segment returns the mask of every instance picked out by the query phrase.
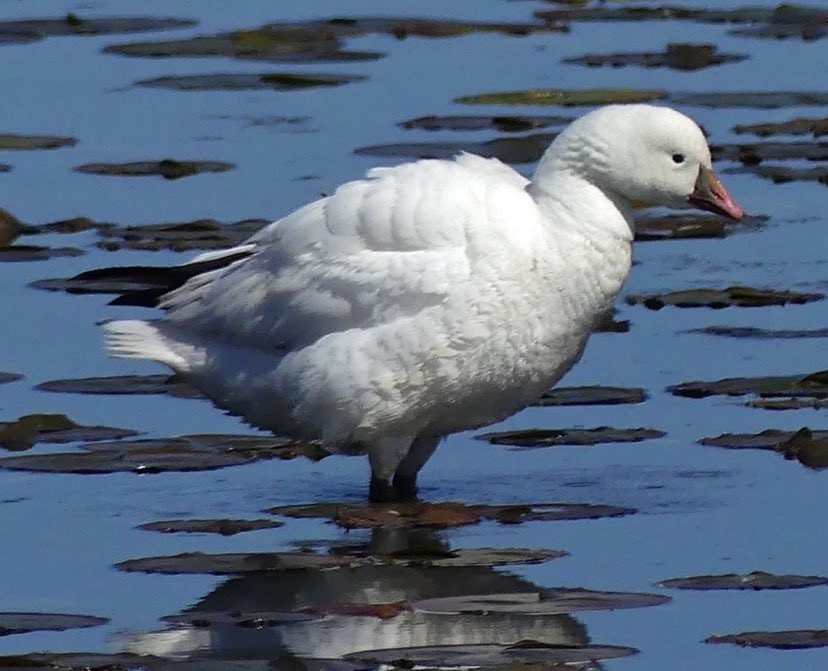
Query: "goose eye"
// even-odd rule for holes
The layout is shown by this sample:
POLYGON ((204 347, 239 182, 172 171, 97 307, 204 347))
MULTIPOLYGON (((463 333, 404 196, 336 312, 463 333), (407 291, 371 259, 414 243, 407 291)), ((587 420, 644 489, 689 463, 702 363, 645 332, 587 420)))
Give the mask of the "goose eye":
POLYGON ((679 153, 676 153, 672 154, 672 159, 675 164, 680 164, 684 163, 685 159, 685 158, 684 154, 679 153))

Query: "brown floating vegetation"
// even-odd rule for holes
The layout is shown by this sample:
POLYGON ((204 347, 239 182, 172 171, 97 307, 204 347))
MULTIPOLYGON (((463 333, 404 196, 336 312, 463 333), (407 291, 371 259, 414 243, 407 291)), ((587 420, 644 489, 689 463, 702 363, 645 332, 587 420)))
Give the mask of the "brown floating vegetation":
POLYGON ((21 374, 16 373, 12 373, 0 371, 0 384, 4 384, 13 382, 22 379, 24 376, 21 374))
POLYGON ((476 524, 484 520, 494 521, 504 524, 518 524, 529 521, 592 519, 623 516, 634 513, 634 509, 606 505, 557 503, 500 505, 466 504, 454 502, 434 503, 413 502, 386 505, 327 503, 275 507, 264 511, 270 514, 301 518, 324 518, 345 529, 386 527, 397 528, 446 528, 476 524))
POLYGON ((77 143, 77 139, 72 137, 34 135, 7 134, 0 133, 0 150, 23 150, 52 149, 69 146, 73 146, 77 143))
MULTIPOLYGON (((122 440, 81 445, 84 451, 0 458, 0 468, 23 471, 86 474, 103 474, 119 472, 130 472, 138 474, 153 474, 171 471, 193 471, 212 470, 249 463, 260 460, 279 459, 288 460, 302 456, 317 461, 329 455, 320 446, 310 443, 299 443, 280 438, 265 436, 213 434, 201 434, 162 439, 122 440)), ((99 427, 81 427, 89 430, 99 427)), ((84 440, 83 436, 74 440, 84 440)))
POLYGON ((596 386, 558 387, 547 390, 534 405, 547 406, 593 405, 635 404, 644 402, 648 396, 643 388, 631 388, 596 386))
POLYGON ((807 168, 793 167, 778 165, 746 165, 741 167, 728 169, 723 172, 730 173, 749 173, 770 180, 776 184, 783 184, 795 181, 813 182, 828 185, 828 168, 821 166, 807 168))
POLYGON ((167 394, 178 397, 189 398, 204 398, 203 394, 177 376, 173 375, 159 374, 155 375, 131 375, 55 380, 47 381, 36 385, 35 389, 46 392, 88 394, 119 395, 167 394))
POLYGON ((828 431, 824 430, 813 431, 806 426, 796 431, 779 431, 769 429, 757 434, 723 434, 719 436, 700 440, 700 444, 731 449, 761 449, 773 451, 780 454, 787 460, 797 460, 804 466, 813 470, 820 470, 828 468, 828 431))
POLYGON ((662 437, 666 435, 663 431, 645 428, 620 429, 611 427, 599 427, 590 429, 532 429, 478 434, 475 438, 487 441, 492 444, 534 448, 565 445, 582 446, 609 443, 621 443, 638 442, 662 437))
POLYGON ((799 117, 788 121, 736 125, 732 130, 738 134, 753 134, 763 138, 777 135, 802 135, 811 134, 815 139, 828 134, 828 117, 818 118, 807 118, 799 117))
MULTIPOLYGON (((38 631, 63 631, 71 629, 95 627, 108 623, 108 618, 87 615, 52 613, 18 612, 0 612, 0 636, 38 631)), ((0 656, 0 666, 6 668, 2 661, 0 656)))
POLYGON ((487 141, 398 143, 360 147, 354 150, 354 154, 387 157, 424 158, 435 158, 450 159, 463 151, 489 158, 496 158, 507 163, 515 164, 537 162, 556 135, 547 133, 538 133, 521 136, 500 137, 487 141))
POLYGON ((144 161, 121 163, 105 163, 101 162, 84 164, 73 168, 79 173, 115 176, 152 176, 159 175, 169 180, 173 180, 206 172, 220 173, 228 171, 236 167, 232 163, 217 161, 198 161, 167 159, 157 161, 144 161))
POLYGON ((688 333, 694 333, 735 338, 752 339, 797 339, 820 338, 828 338, 828 328, 808 329, 767 329, 756 327, 742 327, 718 325, 687 330, 688 333))
POLYGON ((816 630, 761 631, 753 631, 727 635, 711 636, 704 640, 705 643, 729 643, 745 647, 762 647, 786 650, 828 647, 828 629, 816 630))
POLYGON ((76 257, 86 254, 83 250, 71 247, 58 247, 54 248, 50 247, 31 245, 24 245, 16 244, 3 247, 0 247, 0 262, 18 262, 41 261, 61 257, 76 257))
POLYGON ((265 519, 179 519, 175 520, 164 520, 140 524, 136 528, 143 530, 169 534, 174 533, 190 533, 213 534, 224 536, 230 536, 245 532, 282 527, 284 523, 275 520, 265 519))
POLYGON ((185 28, 196 25, 196 21, 187 19, 142 17, 121 17, 87 18, 71 12, 61 18, 12 20, 8 21, 0 21, 0 44, 10 44, 32 41, 50 36, 82 36, 156 31, 185 28))
POLYGON ((566 116, 536 115, 496 115, 490 116, 482 115, 451 115, 447 116, 429 115, 398 122, 398 126, 405 129, 415 129, 431 131, 445 130, 460 131, 495 130, 501 132, 525 132, 552 126, 562 126, 571 122, 574 118, 566 116))
POLYGON ((755 230, 769 218, 761 215, 747 215, 737 223, 716 215, 692 214, 670 214, 657 216, 642 216, 636 218, 635 235, 635 241, 651 241, 673 239, 701 239, 723 238, 735 231, 755 230))
POLYGON ((682 308, 694 308, 703 307, 717 309, 732 307, 757 307, 793 304, 803 304, 821 300, 825 297, 822 293, 767 289, 733 285, 724 289, 701 288, 661 293, 627 295, 624 301, 630 305, 642 305, 652 310, 659 310, 666 306, 682 308))
MULTIPOLYGON (((24 416, 16 420, 0 422, 0 448, 12 451, 24 451, 29 449, 36 443, 65 443, 85 441, 108 441, 138 435, 134 430, 103 426, 84 426, 76 423, 63 414, 33 414, 24 416)), ((14 457, 7 459, 26 458, 32 457, 14 457)), ((0 458, 0 465, 6 460, 0 458)))
POLYGON ((664 580, 658 583, 658 587, 692 590, 749 590, 753 591, 764 590, 780 590, 805 588, 815 586, 828 585, 828 578, 820 576, 778 575, 768 573, 761 571, 753 571, 746 574, 732 574, 696 576, 664 580))
POLYGON ((714 44, 669 43, 663 52, 622 52, 606 54, 587 54, 583 56, 563 59, 563 63, 584 65, 588 67, 596 67, 607 66, 618 68, 632 65, 650 68, 662 67, 684 71, 694 71, 726 63, 739 62, 747 59, 748 55, 738 54, 720 54, 714 44))
POLYGON ((231 247, 241 243, 270 223, 268 219, 247 219, 229 223, 220 222, 213 219, 200 219, 195 221, 165 223, 140 226, 108 227, 100 231, 102 239, 98 244, 100 248, 110 251, 125 249, 153 251, 164 249, 178 252, 198 250, 222 249, 231 247))
POLYGON ((767 376, 751 378, 727 378, 716 381, 693 381, 667 387, 667 391, 675 395, 692 398, 703 398, 716 395, 739 396, 751 394, 763 397, 812 397, 823 398, 828 397, 828 371, 817 371, 812 373, 780 376, 767 376))
POLYGON ((136 86, 187 91, 222 90, 228 91, 258 89, 269 89, 281 91, 301 90, 320 87, 331 87, 364 80, 368 77, 356 75, 276 72, 259 74, 231 73, 224 73, 172 76, 166 76, 134 82, 136 86))

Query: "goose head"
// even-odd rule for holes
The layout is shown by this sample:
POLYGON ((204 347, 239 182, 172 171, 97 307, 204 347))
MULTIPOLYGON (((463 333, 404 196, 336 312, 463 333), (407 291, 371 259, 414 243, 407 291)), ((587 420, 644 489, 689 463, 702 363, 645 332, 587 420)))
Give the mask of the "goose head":
POLYGON ((696 207, 736 219, 742 218, 743 212, 712 170, 710 150, 703 133, 694 121, 671 108, 648 105, 610 105, 590 112, 574 122, 556 138, 539 164, 533 183, 549 178, 556 171, 575 173, 612 196, 621 198, 630 203, 640 203, 678 208, 696 207))

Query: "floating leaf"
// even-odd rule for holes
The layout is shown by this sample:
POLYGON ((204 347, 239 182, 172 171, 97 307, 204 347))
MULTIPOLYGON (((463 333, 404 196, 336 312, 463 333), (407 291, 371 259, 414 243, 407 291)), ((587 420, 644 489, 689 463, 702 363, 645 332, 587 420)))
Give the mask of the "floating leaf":
POLYGON ((0 371, 0 384, 4 384, 16 381, 22 379, 23 375, 15 373, 4 372, 0 371))
POLYGON ((562 445, 591 445, 616 442, 637 442, 661 437, 667 434, 659 430, 643 428, 621 429, 609 427, 598 427, 591 429, 533 429, 480 434, 475 437, 481 440, 485 440, 493 444, 526 447, 542 447, 562 445))
POLYGON ((416 118, 401 122, 397 125, 405 129, 416 129, 432 131, 443 130, 468 131, 485 130, 493 129, 502 132, 524 132, 551 126, 562 126, 571 122, 573 117, 568 117, 544 115, 513 115, 475 116, 465 115, 443 116, 430 115, 416 118))
POLYGON ((700 444, 735 449, 761 449, 772 450, 781 454, 788 460, 798 460, 803 466, 816 470, 828 468, 828 431, 813 431, 806 426, 796 431, 788 431, 766 430, 758 434, 723 434, 719 436, 700 440, 700 444))
POLYGON ((811 134, 815 138, 828 135, 828 117, 818 118, 804 118, 800 117, 788 121, 738 125, 733 128, 734 132, 738 134, 751 133, 761 137, 786 134, 795 135, 811 134))
POLYGON ((136 86, 184 91, 270 89, 280 91, 301 90, 319 87, 331 87, 359 81, 364 81, 367 77, 358 75, 304 73, 273 73, 255 74, 233 73, 166 76, 134 82, 136 86))
POLYGON ((247 553, 207 554, 198 552, 168 556, 149 557, 124 561, 114 565, 116 569, 128 572, 156 573, 172 575, 187 574, 231 575, 262 572, 304 570, 320 570, 348 566, 352 560, 346 558, 308 553, 247 553))
POLYGON ((243 611, 235 610, 231 612, 219 611, 198 610, 162 617, 163 621, 180 626, 184 625, 198 628, 219 627, 230 625, 253 629, 259 629, 293 623, 310 621, 319 618, 319 616, 305 612, 260 610, 252 611, 243 611))
POLYGON ((182 380, 176 375, 157 374, 159 375, 132 375, 54 380, 41 383, 34 388, 41 391, 61 393, 126 395, 167 394, 178 397, 191 398, 203 398, 203 394, 182 380))
POLYGON ((782 184, 796 181, 817 182, 823 184, 828 185, 828 168, 821 166, 806 168, 800 168, 777 165, 757 165, 755 166, 742 166, 738 168, 727 169, 723 172, 730 173, 750 173, 772 181, 777 184, 782 184))
POLYGON ((711 636, 704 640, 705 643, 730 643, 745 647, 765 647, 779 649, 806 649, 824 647, 828 647, 828 629, 821 630, 758 631, 746 632, 735 634, 711 636))
POLYGON ((386 156, 413 158, 451 158, 462 152, 466 152, 489 158, 497 158, 504 162, 513 164, 535 162, 544 154, 555 135, 542 133, 515 137, 498 138, 482 142, 435 142, 401 143, 360 147, 354 150, 357 155, 386 156))
POLYGON ((644 389, 638 388, 607 387, 601 386, 581 386, 579 387, 557 387, 546 391, 534 405, 549 406, 634 404, 643 402, 648 398, 644 389))
POLYGON ((755 394, 762 397, 782 397, 786 396, 797 397, 828 397, 828 371, 819 371, 809 374, 747 378, 727 378, 716 381, 696 381, 670 386, 666 389, 674 395, 692 398, 703 398, 715 395, 742 396, 748 394, 755 394))
POLYGON ((723 54, 717 53, 717 46, 710 44, 670 43, 663 52, 624 52, 605 54, 588 54, 583 56, 564 59, 562 62, 570 64, 580 64, 591 67, 609 66, 615 68, 632 65, 650 68, 663 67, 684 71, 694 71, 721 64, 746 60, 748 56, 740 54, 723 54))
POLYGON ((459 104, 480 105, 540 105, 585 106, 625 103, 642 103, 668 99, 668 92, 661 90, 643 90, 624 88, 607 88, 605 89, 533 89, 521 91, 496 92, 458 97, 453 101, 459 104))
POLYGON ((77 166, 73 169, 80 173, 115 176, 144 176, 159 175, 169 180, 173 180, 206 172, 227 172, 236 166, 231 163, 216 161, 183 161, 172 159, 164 159, 160 161, 144 161, 124 163, 90 163, 77 166))
POLYGON ((166 520, 147 523, 138 525, 138 529, 163 533, 203 533, 216 534, 224 536, 230 536, 245 532, 265 529, 276 528, 283 526, 282 522, 265 519, 248 520, 244 519, 181 519, 177 520, 166 520))
POLYGON ((659 587, 692 590, 773 590, 796 589, 822 585, 828 585, 828 578, 818 576, 776 575, 760 571, 754 571, 746 574, 730 574, 697 576, 665 580, 658 583, 659 587))
POLYGON ((55 248, 31 245, 12 245, 5 247, 0 247, 0 262, 16 262, 39 261, 62 257, 77 257, 86 253, 82 250, 70 247, 61 247, 55 248))
POLYGON ((453 502, 433 503, 410 502, 384 505, 371 504, 365 505, 355 504, 329 503, 283 506, 269 509, 263 512, 297 518, 327 518, 336 525, 346 529, 387 527, 396 528, 444 528, 476 524, 483 520, 497 521, 503 524, 517 524, 529 521, 591 519, 622 516, 634 513, 634 509, 592 504, 552 503, 501 505, 465 504, 453 502))
POLYGON ((41 38, 47 36, 94 35, 143 32, 184 28, 194 26, 196 21, 185 19, 141 17, 126 17, 82 18, 70 12, 65 18, 43 19, 27 19, 7 21, 0 21, 0 42, 7 42, 15 43, 15 36, 21 41, 41 38))
POLYGON ((84 628, 99 626, 107 623, 110 619, 87 615, 48 613, 14 612, 0 612, 0 636, 38 631, 63 631, 71 629, 84 628))
POLYGON ((8 134, 4 134, 0 133, 0 150, 23 150, 46 149, 53 149, 68 146, 74 146, 77 142, 76 138, 71 137, 31 135, 8 134))
POLYGON ((713 326, 687 330, 688 333, 697 333, 709 335, 749 339, 793 339, 824 338, 828 337, 828 328, 812 329, 767 329, 755 327, 713 326))
POLYGON ((668 305, 681 308, 690 308, 705 307, 715 309, 721 309, 729 307, 758 307, 776 305, 803 304, 824 299, 824 294, 758 288, 743 286, 731 286, 724 289, 714 289, 704 288, 652 294, 629 295, 624 299, 628 305, 643 305, 652 310, 659 310, 668 305))
MULTIPOLYGON (((63 414, 34 414, 23 416, 12 422, 0 422, 0 447, 12 451, 25 451, 38 442, 53 443, 63 443, 83 441, 105 441, 137 435, 138 432, 132 430, 102 426, 86 426, 77 424, 63 414)), ((7 459, 0 459, 1 464, 7 459)))
POLYGON ((786 108, 800 106, 824 106, 828 104, 828 93, 821 92, 801 91, 750 91, 746 92, 679 93, 670 97, 672 102, 679 105, 720 108, 741 108, 764 109, 786 108))
POLYGON ((211 219, 202 219, 189 222, 153 224, 141 226, 113 227, 100 232, 104 239, 97 245, 108 251, 128 249, 153 251, 167 249, 176 252, 209 249, 224 249, 240 244, 269 224, 270 220, 260 219, 246 219, 231 223, 224 223, 211 219))
POLYGON ((750 168, 757 166, 764 161, 769 159, 784 160, 794 160, 823 161, 828 160, 828 142, 764 142, 712 145, 711 150, 714 159, 736 161, 750 168))
POLYGON ((796 409, 821 409, 828 408, 828 398, 823 399, 809 398, 768 399, 761 398, 748 401, 744 405, 751 407, 769 410, 779 410, 777 411, 796 409))

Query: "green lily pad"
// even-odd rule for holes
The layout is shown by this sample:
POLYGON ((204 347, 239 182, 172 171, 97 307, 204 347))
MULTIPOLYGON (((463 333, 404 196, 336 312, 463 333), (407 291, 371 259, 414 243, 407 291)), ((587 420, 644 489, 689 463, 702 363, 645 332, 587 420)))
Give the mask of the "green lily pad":
POLYGON ((320 460, 329 454, 315 444, 292 442, 286 439, 245 435, 201 434, 162 439, 124 440, 84 444, 82 452, 38 454, 0 459, 0 468, 24 471, 87 474, 103 474, 119 472, 130 472, 140 474, 152 474, 173 471, 193 471, 212 470, 269 459, 292 459, 302 456, 314 460, 320 460))
POLYGON ((191 533, 214 534, 225 536, 230 536, 245 532, 282 527, 284 523, 275 520, 263 519, 248 520, 244 519, 179 519, 157 521, 138 525, 138 529, 163 533, 191 533))
POLYGON ((806 426, 796 431, 786 431, 766 430, 758 434, 723 434, 719 436, 700 440, 700 444, 704 445, 722 447, 730 449, 760 449, 771 450, 781 454, 788 460, 797 460, 805 467, 815 470, 828 469, 828 430, 813 431, 806 426))
POLYGON ((665 580, 658 583, 658 587, 692 590, 774 590, 797 589, 823 585, 828 585, 828 578, 820 576, 776 575, 760 571, 754 571, 746 574, 732 574, 695 576, 665 580))
POLYGON ((13 382, 22 379, 24 376, 20 374, 0 371, 0 384, 4 384, 13 382))
POLYGON ((634 513, 634 509, 595 504, 552 503, 503 505, 464 504, 454 502, 432 503, 410 502, 386 505, 335 503, 329 503, 283 506, 267 509, 266 513, 299 518, 326 518, 331 522, 345 529, 362 528, 448 528, 476 524, 484 520, 496 521, 502 524, 518 524, 530 521, 541 521, 591 519, 623 516, 634 513))
POLYGON ((143 161, 124 163, 90 163, 77 166, 73 169, 79 173, 115 176, 150 176, 159 175, 169 180, 173 180, 206 172, 222 173, 232 169, 236 166, 231 163, 216 161, 183 161, 172 159, 164 159, 160 161, 143 161))
POLYGON ((29 135, 7 134, 0 134, 0 150, 23 150, 46 149, 53 149, 68 146, 73 146, 77 143, 77 139, 72 137, 29 135))
POLYGON ((17 262, 40 261, 47 260, 52 258, 71 257, 76 257, 86 254, 83 250, 71 247, 50 247, 31 245, 21 245, 17 244, 4 247, 0 247, 0 262, 17 262))
POLYGON ((279 91, 301 90, 319 87, 332 87, 358 81, 364 81, 366 76, 355 75, 302 73, 268 73, 260 74, 227 73, 217 74, 166 76, 134 82, 136 86, 155 88, 172 89, 182 91, 271 89, 279 91))
POLYGON ((398 126, 405 129, 415 129, 432 131, 445 130, 461 131, 494 130, 501 132, 525 132, 551 126, 563 126, 573 121, 572 117, 541 115, 509 115, 481 116, 461 115, 445 116, 429 115, 400 122, 398 126))
POLYGON ((478 434, 475 438, 487 441, 493 444, 532 448, 565 445, 593 445, 605 443, 618 443, 637 442, 662 437, 667 434, 658 430, 643 428, 621 429, 609 427, 599 427, 591 429, 534 429, 478 434))
POLYGON ((694 333, 735 338, 752 339, 795 339, 828 338, 828 328, 810 329, 767 329, 755 327, 713 326, 687 330, 688 333, 694 333))
POLYGON ((354 150, 354 154, 386 157, 425 158, 451 158, 462 152, 467 152, 490 158, 497 158, 504 162, 512 164, 536 162, 547 149, 555 135, 541 133, 515 137, 504 137, 481 142, 434 142, 400 143, 360 147, 354 150))
POLYGON ((793 304, 803 304, 824 299, 824 294, 756 288, 743 286, 732 286, 724 289, 714 289, 704 288, 652 294, 629 295, 624 299, 628 305, 642 305, 652 310, 659 310, 668 305, 681 308, 694 308, 703 307, 715 309, 721 309, 729 307, 756 307, 793 304))
POLYGON ((805 135, 809 134, 816 138, 828 135, 828 117, 818 118, 805 118, 800 117, 787 121, 737 125, 733 129, 736 134, 754 134, 760 137, 767 137, 777 135, 805 135))
POLYGON ((121 395, 168 394, 176 397, 193 398, 204 398, 203 394, 182 380, 177 375, 132 375, 56 380, 48 381, 39 384, 34 388, 41 391, 61 393, 94 394, 121 395))
POLYGON ((766 397, 807 397, 828 398, 828 371, 818 371, 807 374, 745 378, 727 378, 716 381, 693 381, 667 387, 667 391, 675 395, 692 398, 703 398, 715 395, 740 396, 750 394, 766 397))
POLYGON ((668 93, 663 90, 644 90, 624 88, 607 88, 605 89, 534 89, 519 91, 493 92, 459 97, 453 101, 459 104, 478 105, 527 105, 588 106, 621 103, 642 103, 668 99, 668 93))
POLYGON ((18 612, 0 612, 0 636, 38 631, 63 631, 71 629, 84 628, 99 626, 108 623, 109 619, 95 616, 71 614, 18 612))
POLYGON ((631 388, 596 386, 581 386, 579 387, 557 387, 546 391, 534 405, 547 406, 592 405, 610 405, 643 403, 647 398, 646 390, 639 388, 631 388))
POLYGON ((783 650, 795 650, 828 647, 828 629, 821 630, 756 631, 725 635, 711 636, 704 640, 705 643, 729 643, 745 647, 756 647, 771 648, 783 650))
POLYGON ((748 55, 738 54, 719 54, 715 45, 709 44, 672 43, 667 45, 665 50, 660 52, 622 52, 606 54, 588 54, 583 56, 564 59, 562 62, 570 64, 579 64, 591 67, 609 66, 615 68, 623 67, 632 65, 650 68, 664 67, 682 71, 694 71, 726 63, 739 62, 747 59, 748 55))
POLYGON ((761 215, 755 216, 747 215, 737 223, 715 215, 681 214, 673 214, 658 216, 644 216, 636 218, 635 231, 635 241, 650 241, 674 239, 702 239, 723 238, 735 231, 755 230, 769 218, 761 215))
POLYGON ((84 426, 76 423, 63 414, 34 414, 23 416, 12 422, 0 422, 0 447, 12 451, 25 451, 38 442, 51 443, 66 443, 84 441, 106 441, 134 436, 139 432, 133 430, 103 426, 84 426))

